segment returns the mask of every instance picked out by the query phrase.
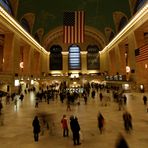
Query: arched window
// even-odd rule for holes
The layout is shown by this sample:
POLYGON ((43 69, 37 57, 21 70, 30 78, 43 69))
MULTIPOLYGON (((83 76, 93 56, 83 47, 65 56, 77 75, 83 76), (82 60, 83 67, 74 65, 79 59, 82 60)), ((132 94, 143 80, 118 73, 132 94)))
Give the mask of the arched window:
POLYGON ((50 50, 50 70, 62 70, 62 61, 63 63, 62 59, 62 55, 61 51, 62 53, 62 48, 58 45, 53 45, 50 50))
POLYGON ((22 18, 21 21, 21 26, 29 33, 31 33, 30 27, 28 21, 24 18, 22 18))
POLYGON ((134 8, 134 14, 142 7, 147 0, 137 0, 136 4, 134 8))
POLYGON ((123 27, 127 24, 127 20, 125 16, 123 16, 120 21, 118 28, 118 31, 122 31, 120 30, 124 28, 123 27))
POLYGON ((100 68, 100 60, 99 49, 96 45, 92 46, 91 45, 87 47, 87 52, 88 50, 87 57, 87 69, 90 70, 99 70, 100 68))
POLYGON ((0 4, 6 9, 9 14, 13 15, 13 13, 10 2, 8 1, 10 0, 0 0, 0 4))
POLYGON ((72 70, 80 70, 81 68, 80 52, 80 50, 79 46, 75 45, 73 45, 69 47, 69 69, 72 70))

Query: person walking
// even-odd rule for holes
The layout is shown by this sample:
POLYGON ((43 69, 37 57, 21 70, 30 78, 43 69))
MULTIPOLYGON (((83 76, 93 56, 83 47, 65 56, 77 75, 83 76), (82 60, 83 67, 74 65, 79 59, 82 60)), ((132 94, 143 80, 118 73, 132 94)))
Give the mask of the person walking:
POLYGON ((1 99, 0 101, 0 115, 2 112, 3 105, 1 99))
POLYGON ((71 130, 73 134, 73 139, 74 145, 80 145, 81 144, 80 141, 80 136, 79 131, 80 133, 80 127, 77 117, 71 116, 70 119, 70 124, 71 130))
POLYGON ((147 98, 144 94, 143 99, 144 105, 147 105, 147 98))
POLYGON ((18 99, 17 101, 17 96, 15 96, 14 101, 14 105, 16 109, 17 112, 17 103, 18 99))
POLYGON ((3 126, 4 124, 4 113, 1 113, 0 116, 0 125, 3 126))
POLYGON ((68 122, 66 116, 67 115, 63 115, 63 119, 62 117, 61 122, 63 130, 63 137, 68 137, 68 131, 69 133, 68 126, 68 122))
POLYGON ((102 102, 103 96, 102 92, 99 93, 100 102, 102 102))
POLYGON ((98 127, 100 131, 101 135, 102 134, 104 126, 104 119, 103 115, 99 112, 98 117, 98 127))
POLYGON ((124 127, 127 132, 129 132, 133 129, 132 122, 132 118, 131 114, 127 111, 126 110, 123 114, 124 127))
POLYGON ((67 110, 71 111, 71 105, 70 107, 71 99, 71 95, 69 93, 67 96, 67 109, 65 110, 69 111, 67 110))
POLYGON ((38 118, 38 116, 35 116, 33 122, 32 123, 34 136, 34 140, 37 142, 39 138, 40 128, 40 124, 38 118))
POLYGON ((95 98, 95 94, 96 94, 95 90, 92 90, 92 91, 91 95, 94 100, 95 98))
POLYGON ((127 103, 127 98, 125 94, 123 96, 123 100, 125 106, 127 103))
POLYGON ((85 92, 83 96, 84 96, 84 100, 86 106, 87 103, 87 99, 88 101, 87 94, 85 92))

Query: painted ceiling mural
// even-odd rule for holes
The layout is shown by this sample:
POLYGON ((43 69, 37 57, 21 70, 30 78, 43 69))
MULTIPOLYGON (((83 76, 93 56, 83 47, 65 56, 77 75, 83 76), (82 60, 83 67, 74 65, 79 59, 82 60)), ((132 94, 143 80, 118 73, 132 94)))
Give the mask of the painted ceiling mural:
POLYGON ((17 19, 19 20, 27 13, 31 13, 35 14, 35 19, 34 24, 32 30, 32 34, 34 35, 36 31, 40 28, 44 28, 44 35, 53 29, 59 26, 63 26, 63 15, 65 11, 73 11, 84 10, 85 14, 85 25, 91 26, 97 29, 103 33, 104 35, 104 31, 106 27, 112 28, 115 33, 115 26, 113 18, 113 13, 116 12, 121 12, 127 16, 127 19, 131 17, 129 4, 129 0, 51 0, 19 0, 19 6, 17 12, 17 19))

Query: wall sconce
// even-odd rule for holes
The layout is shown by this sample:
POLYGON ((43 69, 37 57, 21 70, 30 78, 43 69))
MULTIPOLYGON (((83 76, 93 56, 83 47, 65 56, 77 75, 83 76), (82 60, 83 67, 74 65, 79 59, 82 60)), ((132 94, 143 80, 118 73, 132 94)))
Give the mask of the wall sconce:
POLYGON ((23 69, 24 67, 24 62, 20 62, 20 68, 23 69))
POLYGON ((130 71, 130 67, 128 66, 126 66, 126 73, 129 73, 130 71))

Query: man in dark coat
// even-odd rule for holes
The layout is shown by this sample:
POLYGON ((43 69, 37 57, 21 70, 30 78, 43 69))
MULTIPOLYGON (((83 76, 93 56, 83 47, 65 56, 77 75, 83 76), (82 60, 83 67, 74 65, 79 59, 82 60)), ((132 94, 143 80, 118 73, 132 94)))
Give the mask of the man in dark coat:
POLYGON ((79 134, 80 128, 77 117, 71 116, 70 119, 70 125, 73 135, 73 139, 74 145, 80 145, 81 144, 80 141, 80 135, 79 134))
POLYGON ((128 132, 130 132, 130 129, 131 131, 133 127, 132 126, 132 117, 130 113, 126 111, 123 113, 123 118, 125 130, 128 132))
POLYGON ((32 123, 34 136, 34 140, 37 141, 38 141, 40 130, 40 126, 39 121, 37 116, 36 115, 32 123))
POLYGON ((116 148, 129 148, 128 144, 122 134, 120 132, 118 140, 116 144, 116 148))

